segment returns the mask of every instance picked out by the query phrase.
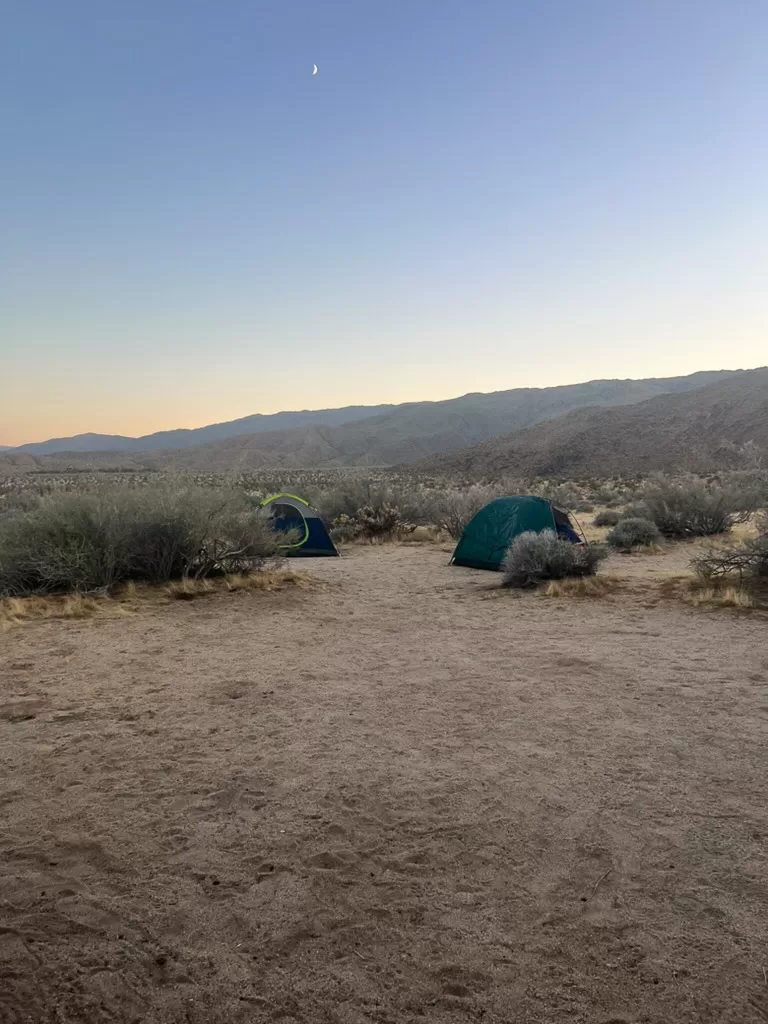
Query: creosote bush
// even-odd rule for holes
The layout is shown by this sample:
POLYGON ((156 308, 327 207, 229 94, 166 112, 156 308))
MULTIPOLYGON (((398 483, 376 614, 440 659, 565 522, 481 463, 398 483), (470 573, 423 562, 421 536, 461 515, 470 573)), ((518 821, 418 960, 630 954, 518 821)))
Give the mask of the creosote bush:
POLYGON ((607 555, 607 551, 603 545, 575 545, 560 537, 553 531, 548 530, 541 532, 524 532, 513 541, 505 560, 503 586, 519 588, 533 586, 545 581, 595 575, 599 564, 607 555))
POLYGON ((625 551, 641 547, 649 547, 658 542, 661 538, 659 530, 653 521, 643 518, 626 518, 620 520, 611 531, 606 538, 608 545, 614 548, 625 551))
POLYGON ((620 519, 620 514, 616 511, 611 509, 607 509, 598 513, 593 520, 593 525, 597 527, 611 527, 616 525, 620 519))
POLYGON ((161 485, 132 488, 123 486, 102 488, 92 493, 54 492, 41 499, 36 507, 24 513, 9 512, 0 518, 0 594, 12 596, 106 590, 125 580, 163 582, 182 577, 202 578, 208 576, 250 570, 278 552, 278 543, 285 543, 285 535, 275 536, 267 516, 251 508, 244 493, 238 491, 161 485))
POLYGON ((453 539, 458 540, 466 527, 475 514, 498 495, 494 489, 478 485, 462 488, 446 489, 435 493, 432 501, 431 514, 432 524, 447 532, 453 539))
POLYGON ((708 536, 727 532, 736 522, 748 520, 754 508, 754 495, 737 483, 724 484, 715 480, 707 481, 697 476, 679 479, 660 478, 644 492, 642 502, 649 517, 665 537, 678 538, 708 536))

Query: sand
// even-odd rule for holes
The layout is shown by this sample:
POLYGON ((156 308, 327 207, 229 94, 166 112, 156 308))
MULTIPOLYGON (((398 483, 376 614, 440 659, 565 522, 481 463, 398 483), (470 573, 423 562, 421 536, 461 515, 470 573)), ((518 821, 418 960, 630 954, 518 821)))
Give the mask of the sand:
POLYGON ((554 599, 497 592, 498 576, 448 566, 439 546, 355 548, 342 560, 312 561, 311 573, 324 583, 305 591, 224 595, 149 609, 125 620, 32 623, 0 637, 0 745, 3 782, 0 833, 0 1022, 156 1022, 386 1024, 466 1021, 606 1024, 767 1021, 768 1017, 768 628, 765 619, 696 609, 654 597, 648 580, 676 568, 669 555, 613 560, 608 572, 627 578, 626 590, 600 599, 554 599))

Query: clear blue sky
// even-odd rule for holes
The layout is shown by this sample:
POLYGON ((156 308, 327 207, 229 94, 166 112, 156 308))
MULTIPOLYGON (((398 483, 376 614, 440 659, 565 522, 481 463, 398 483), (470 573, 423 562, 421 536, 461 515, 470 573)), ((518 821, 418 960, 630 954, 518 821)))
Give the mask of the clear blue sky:
POLYGON ((471 391, 612 377, 661 375, 765 363, 768 315, 768 4, 763 0, 279 0, 125 0, 4 0, 0 10, 0 443, 11 444, 85 430, 131 434, 227 419, 257 411, 446 397, 471 391))

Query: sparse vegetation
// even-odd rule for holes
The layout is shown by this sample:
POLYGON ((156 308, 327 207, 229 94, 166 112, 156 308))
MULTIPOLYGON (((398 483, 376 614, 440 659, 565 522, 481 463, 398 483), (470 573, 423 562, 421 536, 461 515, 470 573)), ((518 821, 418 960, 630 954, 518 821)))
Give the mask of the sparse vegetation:
POLYGON ((688 477, 680 479, 660 478, 644 492, 642 501, 648 515, 664 536, 678 539, 715 535, 729 531, 735 523, 747 520, 754 510, 758 495, 753 487, 746 488, 735 483, 725 484, 715 480, 708 481, 699 477, 688 477))
POLYGON ((546 597, 564 598, 583 597, 600 597, 616 591, 620 585, 615 579, 593 576, 584 576, 580 577, 567 577, 562 579, 549 581, 541 589, 542 595, 546 597))
POLYGON ((618 523, 621 517, 619 513, 612 509, 605 509, 597 514, 592 522, 595 527, 613 527, 618 523))
POLYGON ((116 618, 130 614, 130 604, 110 599, 104 599, 76 593, 59 596, 0 597, 0 633, 25 622, 46 619, 63 619, 116 618))
POLYGON ((608 551, 601 545, 573 545, 568 541, 558 537, 556 533, 548 530, 539 533, 527 532, 520 535, 513 541, 505 561, 503 585, 509 587, 523 587, 534 586, 545 581, 576 577, 592 576, 596 573, 600 562, 606 557, 608 551))
POLYGON ((606 538, 608 545, 622 551, 628 551, 642 547, 649 547, 658 543, 661 537, 658 527, 650 520, 643 518, 626 518, 620 520, 611 531, 606 538))
POLYGON ((400 509, 387 503, 376 506, 364 506, 356 510, 353 515, 342 514, 333 521, 331 529, 332 536, 337 540, 348 541, 359 539, 371 541, 395 538, 415 528, 406 522, 400 509))
POLYGON ((0 594, 11 596, 53 593, 106 591, 125 580, 162 582, 183 577, 198 578, 250 570, 278 552, 278 541, 266 517, 250 507, 243 492, 187 486, 164 485, 143 488, 109 487, 81 495, 67 491, 46 495, 29 512, 9 511, 0 518, 0 594))
POLYGON ((498 495, 492 488, 475 485, 464 488, 445 489, 435 493, 432 504, 432 513, 433 523, 455 540, 459 539, 468 523, 481 508, 498 495))
POLYGON ((764 512, 756 517, 757 536, 747 538, 740 543, 718 548, 714 547, 696 557, 691 564, 700 578, 709 583, 720 581, 728 582, 737 580, 740 586, 768 588, 768 513, 764 512))

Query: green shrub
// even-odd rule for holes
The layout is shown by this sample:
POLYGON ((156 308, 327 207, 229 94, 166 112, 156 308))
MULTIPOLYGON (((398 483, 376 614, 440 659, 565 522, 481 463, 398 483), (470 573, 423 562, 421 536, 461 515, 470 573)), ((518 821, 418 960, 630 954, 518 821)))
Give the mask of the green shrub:
POLYGON ((620 520, 625 519, 642 518, 647 519, 651 518, 648 508, 642 501, 636 500, 625 506, 621 511, 619 516, 620 520))
POLYGON ((648 547, 660 540, 660 532, 654 522, 644 518, 626 518, 620 520, 611 531, 606 538, 608 544, 612 547, 626 551, 639 547, 648 547))
POLYGON ((604 510, 597 514, 593 521, 594 526, 599 527, 609 527, 614 526, 620 521, 620 514, 614 510, 604 510))
POLYGON ((725 486, 716 480, 710 481, 695 477, 690 477, 679 480, 661 479, 644 493, 643 502, 648 516, 666 537, 681 538, 714 535, 729 531, 736 522, 748 519, 752 511, 751 496, 736 484, 725 486))
POLYGON ((364 506, 356 510, 353 515, 342 514, 333 519, 331 531, 333 538, 338 541, 360 539, 370 540, 392 538, 414 528, 404 520, 400 508, 385 503, 378 506, 364 506))
POLYGON ((559 484, 551 483, 543 483, 538 486, 535 492, 563 509, 573 509, 585 500, 582 491, 576 484, 568 482, 559 484))
POLYGON ((306 496, 327 523, 332 523, 343 515, 354 519, 361 508, 377 508, 389 503, 392 498, 392 489, 385 480, 353 476, 348 479, 329 487, 316 486, 306 496))
POLYGON ((575 545, 557 536, 556 532, 547 530, 542 532, 524 532, 513 541, 505 560, 503 586, 518 588, 532 586, 548 580, 595 575, 599 564, 608 554, 603 545, 575 545))
POLYGON ((497 492, 491 488, 475 485, 463 489, 455 488, 437 492, 433 496, 431 512, 431 524, 445 531, 454 539, 458 540, 469 522, 480 509, 497 496, 497 492))
POLYGON ((285 535, 275 535, 267 516, 249 507, 246 496, 241 492, 170 486, 108 487, 89 493, 55 492, 41 499, 36 508, 24 514, 9 514, 0 520, 0 595, 18 595, 107 589, 124 580, 165 581, 183 576, 199 577, 219 573, 240 572, 254 567, 278 552, 278 544, 285 541, 285 535))

